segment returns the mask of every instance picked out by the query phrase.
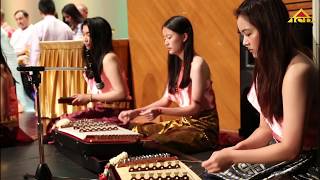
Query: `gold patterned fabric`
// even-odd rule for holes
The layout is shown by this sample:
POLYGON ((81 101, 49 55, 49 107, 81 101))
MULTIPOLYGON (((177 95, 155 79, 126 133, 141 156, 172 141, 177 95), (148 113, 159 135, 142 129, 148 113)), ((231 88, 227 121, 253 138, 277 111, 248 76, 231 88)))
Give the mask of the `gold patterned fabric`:
MULTIPOLYGON (((65 104, 58 104, 58 99, 61 97, 68 97, 73 95, 87 92, 87 87, 84 79, 82 75, 83 71, 46 71, 42 73, 42 80, 41 80, 39 93, 40 97, 41 115, 42 117, 51 118, 55 118, 63 114, 67 113, 71 113, 85 108, 85 106, 68 106, 65 104)), ((84 67, 84 62, 82 57, 82 53, 83 41, 45 41, 40 43, 40 58, 39 65, 47 67, 84 67)))
POLYGON ((132 130, 138 132, 163 145, 180 151, 181 152, 191 153, 203 151, 215 148, 218 145, 219 127, 218 117, 216 109, 209 109, 201 112, 195 116, 182 117, 178 119, 174 120, 165 121, 158 123, 148 123, 140 125, 135 126, 132 130))
POLYGON ((4 125, 8 127, 17 127, 19 123, 18 122, 18 102, 16 92, 16 87, 11 73, 9 69, 2 64, 0 64, 0 85, 1 83, 0 90, 0 104, 1 108, 0 113, 0 126, 4 125))

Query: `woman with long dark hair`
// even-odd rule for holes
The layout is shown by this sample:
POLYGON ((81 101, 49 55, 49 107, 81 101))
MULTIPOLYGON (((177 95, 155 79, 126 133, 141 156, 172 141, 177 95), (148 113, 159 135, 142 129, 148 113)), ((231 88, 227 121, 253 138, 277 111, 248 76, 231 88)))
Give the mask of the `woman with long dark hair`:
POLYGON ((93 119, 116 123, 119 122, 117 118, 119 111, 111 108, 110 103, 123 100, 130 100, 131 98, 127 84, 127 80, 126 75, 120 64, 120 61, 117 55, 113 52, 112 39, 112 32, 110 24, 106 20, 101 17, 96 17, 92 18, 87 18, 83 23, 82 27, 84 47, 83 48, 83 57, 86 61, 86 73, 83 74, 88 86, 89 93, 85 94, 77 94, 72 97, 73 101, 69 104, 76 105, 86 105, 89 103, 93 103, 93 108, 89 108, 83 111, 61 116, 60 119, 76 120, 83 119, 93 119))
POLYGON ((159 143, 184 152, 191 152, 202 151, 208 149, 213 148, 217 145, 219 129, 218 115, 216 110, 215 97, 212 87, 211 75, 209 67, 203 58, 196 54, 194 48, 193 29, 191 23, 186 17, 180 16, 173 16, 164 23, 162 30, 165 45, 168 50, 168 82, 167 87, 161 99, 145 107, 121 112, 119 118, 123 123, 127 123, 131 120, 138 116, 144 116, 147 120, 151 121, 161 114, 181 117, 179 119, 158 123, 148 123, 136 126, 134 129, 138 132, 148 136, 159 143), (168 107, 173 102, 177 103, 180 107, 168 107))
POLYGON ((74 39, 80 39, 82 38, 82 34, 81 27, 82 23, 84 20, 80 12, 75 5, 75 4, 70 3, 70 4, 65 5, 62 10, 63 20, 66 24, 68 24, 74 33, 73 38, 74 39))
POLYGON ((254 131, 252 135, 234 146, 214 152, 208 160, 202 163, 202 166, 210 172, 214 172, 225 171, 221 173, 212 175, 225 179, 236 179, 234 178, 246 179, 253 178, 262 179, 266 178, 288 176, 299 179, 303 177, 307 179, 317 177, 312 175, 312 171, 320 173, 316 168, 315 161, 315 149, 318 149, 319 135, 320 104, 319 97, 319 73, 313 61, 299 46, 292 35, 292 30, 289 22, 289 15, 284 3, 280 0, 245 0, 235 12, 239 31, 243 36, 243 44, 252 54, 255 59, 255 64, 253 78, 254 82, 248 95, 248 100, 260 113, 260 126, 254 131), (234 164, 230 169, 227 168, 234 164))

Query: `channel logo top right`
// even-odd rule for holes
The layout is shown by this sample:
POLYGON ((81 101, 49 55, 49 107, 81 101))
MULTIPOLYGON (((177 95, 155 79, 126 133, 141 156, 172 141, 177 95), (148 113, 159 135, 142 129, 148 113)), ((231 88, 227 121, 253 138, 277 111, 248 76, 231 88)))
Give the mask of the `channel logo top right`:
POLYGON ((312 17, 310 16, 301 8, 301 9, 289 19, 288 23, 312 23, 312 17))

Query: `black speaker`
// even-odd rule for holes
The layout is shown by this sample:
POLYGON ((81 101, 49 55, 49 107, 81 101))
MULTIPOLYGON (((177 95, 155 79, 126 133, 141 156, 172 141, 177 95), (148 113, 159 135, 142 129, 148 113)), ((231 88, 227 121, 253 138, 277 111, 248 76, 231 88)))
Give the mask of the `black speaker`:
POLYGON ((293 34, 296 39, 300 45, 304 48, 308 48, 311 52, 313 44, 312 30, 313 24, 311 23, 292 23, 291 26, 293 30, 293 34))

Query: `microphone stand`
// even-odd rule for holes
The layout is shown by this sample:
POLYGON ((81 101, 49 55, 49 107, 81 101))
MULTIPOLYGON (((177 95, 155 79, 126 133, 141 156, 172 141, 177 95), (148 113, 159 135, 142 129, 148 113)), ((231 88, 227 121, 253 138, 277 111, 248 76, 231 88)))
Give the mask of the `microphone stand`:
MULTIPOLYGON (((23 71, 32 72, 31 79, 32 84, 34 84, 35 91, 36 97, 36 107, 38 116, 37 121, 38 138, 39 150, 39 156, 40 162, 38 165, 35 175, 26 174, 24 175, 24 179, 33 178, 33 179, 42 180, 52 180, 53 177, 50 170, 48 166, 45 162, 44 155, 43 133, 43 125, 41 119, 40 103, 39 90, 39 86, 41 82, 41 76, 40 72, 42 71, 59 70, 84 70, 84 68, 74 67, 54 67, 32 66, 26 66, 24 67, 17 67, 18 72, 19 71, 23 71)), ((70 178, 56 178, 56 177, 53 179, 72 179, 70 178)), ((85 178, 80 178, 83 179, 85 178)))

